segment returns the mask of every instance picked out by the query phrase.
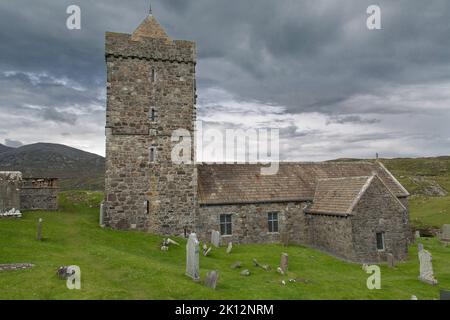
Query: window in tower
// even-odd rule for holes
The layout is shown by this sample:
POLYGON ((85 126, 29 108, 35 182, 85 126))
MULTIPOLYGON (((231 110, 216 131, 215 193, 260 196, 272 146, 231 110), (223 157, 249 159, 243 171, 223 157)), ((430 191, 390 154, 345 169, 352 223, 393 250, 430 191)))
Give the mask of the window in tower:
POLYGON ((150 112, 150 116, 151 122, 155 122, 156 116, 156 112, 154 108, 151 108, 150 112))
POLYGON ((151 147, 150 150, 150 163, 154 163, 155 161, 156 156, 155 154, 156 152, 154 147, 151 147))
POLYGON ((151 70, 151 74, 150 76, 151 82, 155 82, 156 80, 156 73, 155 68, 152 68, 151 70))

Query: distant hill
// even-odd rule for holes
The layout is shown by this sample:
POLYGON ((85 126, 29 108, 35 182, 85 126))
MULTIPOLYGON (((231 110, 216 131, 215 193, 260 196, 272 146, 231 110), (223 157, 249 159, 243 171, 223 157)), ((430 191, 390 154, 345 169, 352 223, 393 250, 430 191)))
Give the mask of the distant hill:
POLYGON ((15 149, 10 147, 9 147, 2 144, 0 144, 0 153, 1 153, 12 150, 13 149, 15 149))
POLYGON ((98 155, 90 153, 60 144, 37 143, 35 144, 27 145, 17 148, 12 148, 0 145, 0 171, 10 171, 14 170, 21 171, 25 177, 54 177, 60 179, 60 185, 61 189, 71 189, 104 190, 105 159, 98 155))
MULTIPOLYGON (((412 195, 418 195, 436 197, 440 197, 447 196, 450 191, 450 156, 442 156, 438 157, 410 158, 379 159, 382 162, 412 195)), ((352 159, 338 159, 332 161, 345 161, 349 162, 356 161, 376 161, 374 160, 352 159)))

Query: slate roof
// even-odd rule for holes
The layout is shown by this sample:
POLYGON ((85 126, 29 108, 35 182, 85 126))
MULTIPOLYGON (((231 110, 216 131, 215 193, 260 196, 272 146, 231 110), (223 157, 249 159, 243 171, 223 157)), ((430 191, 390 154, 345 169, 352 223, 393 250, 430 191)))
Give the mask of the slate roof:
POLYGON ((319 179, 318 181, 313 203, 307 210, 308 213, 337 214, 335 215, 347 215, 351 214, 354 206, 360 197, 371 183, 376 176, 369 177, 364 176, 362 177, 350 177, 326 179, 319 179))
POLYGON ((198 187, 199 203, 206 205, 272 202, 303 201, 313 201, 317 185, 320 179, 358 177, 367 177, 376 174, 396 197, 405 197, 410 195, 381 163, 359 162, 347 162, 343 163, 335 162, 296 163, 280 162, 277 175, 261 175, 261 165, 247 164, 198 164, 198 187))

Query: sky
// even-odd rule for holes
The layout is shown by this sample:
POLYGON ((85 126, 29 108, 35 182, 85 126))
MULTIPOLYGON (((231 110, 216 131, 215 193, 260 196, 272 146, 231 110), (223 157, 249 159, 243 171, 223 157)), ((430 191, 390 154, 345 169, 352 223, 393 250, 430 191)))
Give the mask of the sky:
MULTIPOLYGON (((197 43, 197 62, 198 116, 206 128, 227 129, 278 128, 280 137, 280 156, 282 160, 315 161, 339 158, 373 158, 377 152, 382 157, 409 157, 449 155, 450 145, 450 2, 446 0, 381 0, 376 2, 372 0, 152 0, 153 14, 172 38, 192 40, 197 43), (369 30, 366 25, 368 5, 377 4, 381 10, 381 30, 369 30)), ((147 15, 149 0, 120 1, 116 0, 16 0, 0 2, 0 142, 13 147, 38 142, 60 143, 104 156, 104 137, 106 93, 105 86, 104 31, 131 33, 147 15), (66 27, 67 7, 74 4, 81 8, 81 30, 70 30, 66 27)))

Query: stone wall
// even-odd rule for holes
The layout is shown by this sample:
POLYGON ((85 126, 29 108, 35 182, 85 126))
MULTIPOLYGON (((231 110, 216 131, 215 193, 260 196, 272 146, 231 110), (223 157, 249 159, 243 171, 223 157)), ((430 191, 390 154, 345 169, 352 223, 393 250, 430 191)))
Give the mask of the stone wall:
POLYGON ((309 229, 309 237, 307 244, 311 246, 327 252, 335 256, 348 260, 354 260, 355 256, 352 239, 352 230, 350 218, 343 216, 322 215, 314 214, 307 214, 307 221, 309 229))
POLYGON ((288 233, 290 243, 304 243, 307 238, 307 231, 303 213, 304 203, 286 202, 288 203, 270 203, 248 204, 222 205, 204 205, 200 206, 195 222, 198 235, 202 241, 210 241, 211 230, 216 230, 220 231, 220 214, 232 214, 232 236, 222 236, 222 242, 245 243, 265 243, 280 242, 281 233, 288 233), (268 224, 268 213, 278 212, 279 232, 275 233, 269 233, 268 224))
POLYGON ((20 193, 20 206, 21 210, 49 210, 53 211, 58 209, 58 195, 59 189, 57 183, 57 179, 37 178, 24 178, 20 193))
POLYGON ((386 253, 392 253, 397 260, 403 260, 407 258, 408 251, 409 225, 409 217, 408 212, 404 206, 400 203, 396 197, 389 192, 379 179, 375 179, 362 197, 354 210, 354 214, 351 219, 352 223, 353 243, 357 260, 361 262, 374 262, 387 261, 386 253), (376 232, 384 232, 386 250, 378 252, 376 244, 376 232))
POLYGON ((0 172, 0 214, 11 211, 13 209, 20 210, 20 190, 22 183, 22 174, 19 172, 0 172))
MULTIPOLYGON (((193 138, 195 115, 195 43, 186 41, 169 41, 147 38, 140 41, 132 41, 129 34, 106 33, 107 86, 106 155, 105 200, 105 212, 104 221, 106 226, 121 230, 134 229, 160 234, 169 234, 180 235, 193 230, 193 219, 196 209, 196 170, 194 164, 174 164, 171 155, 173 147, 179 141, 171 141, 172 133, 178 129, 184 129, 185 133, 179 133, 183 140, 187 138, 186 132, 193 138), (155 157, 151 162, 151 152, 155 157)), ((196 157, 191 143, 191 161, 196 157)))

